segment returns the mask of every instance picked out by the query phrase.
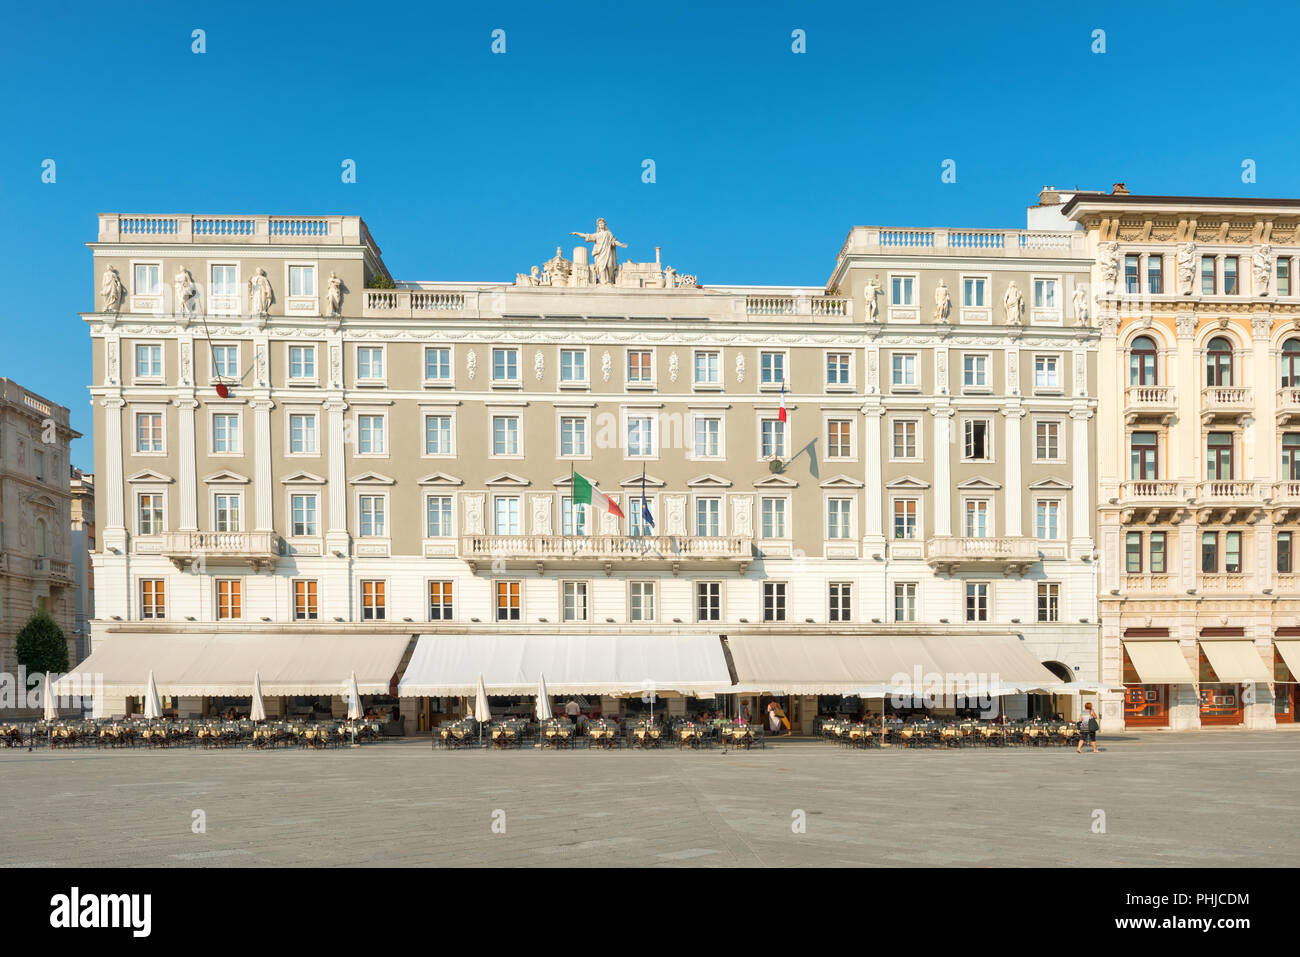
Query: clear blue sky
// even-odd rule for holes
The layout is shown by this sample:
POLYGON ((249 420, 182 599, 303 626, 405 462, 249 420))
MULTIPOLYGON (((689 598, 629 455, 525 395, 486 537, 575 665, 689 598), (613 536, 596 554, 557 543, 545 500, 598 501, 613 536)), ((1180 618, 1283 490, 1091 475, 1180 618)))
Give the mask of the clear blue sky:
POLYGON ((804 3, 417 3, 402 13, 365 3, 268 4, 10 4, 0 36, 0 130, 0 372, 69 407, 85 438, 74 445, 74 463, 90 467, 89 343, 78 313, 91 307, 94 282, 88 249, 100 211, 361 214, 395 275, 404 279, 509 280, 604 215, 635 259, 649 259, 660 244, 666 262, 709 283, 821 284, 852 224, 1018 226, 1041 185, 1103 187, 1124 180, 1134 192, 1278 196, 1300 194, 1294 73, 1300 11, 1286 3, 1261 10, 1196 3, 980 4, 804 3), (1245 157, 1259 164, 1256 185, 1240 181, 1245 157), (357 183, 342 184, 340 163, 356 160, 357 183), (940 183, 941 163, 956 160, 957 183, 940 183), (206 30, 207 53, 190 52, 194 28, 206 30), (506 30, 506 54, 489 52, 495 28, 506 30), (1092 53, 1092 30, 1105 29, 1107 53, 1092 53), (790 51, 795 28, 806 30, 807 53, 790 51), (40 182, 45 158, 57 161, 55 184, 40 182), (657 183, 640 181, 645 158, 656 161, 657 183))

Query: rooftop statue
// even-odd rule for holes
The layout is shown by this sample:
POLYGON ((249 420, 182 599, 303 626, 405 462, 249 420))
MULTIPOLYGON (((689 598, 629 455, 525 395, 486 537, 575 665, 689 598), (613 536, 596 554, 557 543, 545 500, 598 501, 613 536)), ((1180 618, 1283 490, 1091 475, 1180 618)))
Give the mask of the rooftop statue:
POLYGON ((616 247, 628 248, 625 244, 617 240, 607 226, 606 221, 602 218, 598 218, 596 232, 590 234, 574 231, 569 234, 593 243, 593 258, 597 281, 605 285, 613 285, 618 265, 616 247))

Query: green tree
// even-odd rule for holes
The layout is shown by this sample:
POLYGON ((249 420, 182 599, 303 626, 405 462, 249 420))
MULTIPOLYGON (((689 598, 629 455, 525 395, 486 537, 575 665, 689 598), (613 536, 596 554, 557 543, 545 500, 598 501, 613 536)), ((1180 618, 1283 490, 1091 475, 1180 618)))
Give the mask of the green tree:
POLYGON ((32 615, 16 635, 15 648, 18 664, 25 667, 29 676, 35 676, 46 672, 59 673, 68 672, 70 665, 66 636, 55 620, 43 610, 32 615))

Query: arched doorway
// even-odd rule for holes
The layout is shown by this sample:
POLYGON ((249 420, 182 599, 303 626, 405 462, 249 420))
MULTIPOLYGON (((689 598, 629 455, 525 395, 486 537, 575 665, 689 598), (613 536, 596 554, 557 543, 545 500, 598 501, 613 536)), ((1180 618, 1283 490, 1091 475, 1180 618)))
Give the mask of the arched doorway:
MULTIPOLYGON (((1051 719, 1059 715, 1063 718, 1070 718, 1072 701, 1067 697, 1058 697, 1049 693, 1027 695, 1027 715, 1030 719, 1037 718, 1051 719)), ((1074 680, 1073 670, 1062 662, 1051 660, 1042 662, 1043 666, 1056 677, 1063 681, 1069 682, 1074 680)))

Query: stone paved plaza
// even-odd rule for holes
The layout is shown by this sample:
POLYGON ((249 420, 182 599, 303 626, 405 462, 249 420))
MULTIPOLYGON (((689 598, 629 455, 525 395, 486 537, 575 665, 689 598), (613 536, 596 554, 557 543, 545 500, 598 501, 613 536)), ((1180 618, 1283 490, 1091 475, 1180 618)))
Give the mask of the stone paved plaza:
POLYGON ((1269 732, 1133 733, 1103 741, 1104 753, 1079 756, 1071 749, 856 752, 818 741, 783 741, 752 752, 430 752, 427 739, 328 751, 0 751, 0 866, 540 865, 832 865, 1124 865, 1292 865, 1300 852, 1300 732, 1269 732), (206 834, 191 833, 194 810, 206 812, 206 834), (1093 834, 1094 809, 1105 811, 1106 834, 1093 834), (806 834, 791 830, 795 809, 806 812, 806 834), (493 814, 504 810, 505 833, 493 833, 493 814))

